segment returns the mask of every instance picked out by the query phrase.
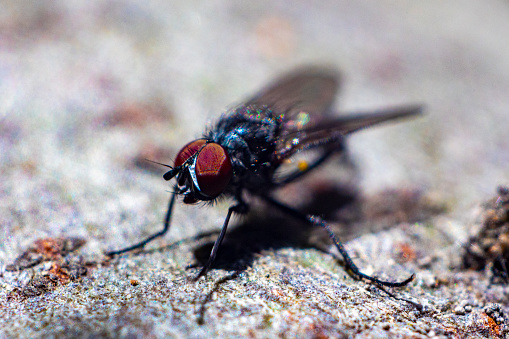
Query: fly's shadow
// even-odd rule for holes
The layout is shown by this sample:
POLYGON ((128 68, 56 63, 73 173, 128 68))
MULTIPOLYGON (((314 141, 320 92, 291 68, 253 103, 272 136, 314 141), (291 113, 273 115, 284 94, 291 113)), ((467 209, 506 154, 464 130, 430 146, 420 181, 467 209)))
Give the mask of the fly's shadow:
MULTIPOLYGON (((269 250, 277 250, 283 248, 297 248, 301 249, 312 248, 327 252, 326 248, 330 245, 330 240, 324 239, 318 243, 314 241, 312 235, 315 230, 320 231, 316 227, 290 217, 265 204, 252 205, 252 209, 246 217, 239 218, 237 223, 228 231, 211 268, 218 268, 230 271, 242 271, 251 266, 258 255, 269 250)), ((335 187, 316 194, 304 206, 300 206, 299 211, 321 215, 331 215, 341 210, 356 209, 356 203, 359 199, 356 191, 335 187)), ((208 259, 214 244, 215 238, 193 250, 197 262, 189 267, 201 267, 208 259)))
MULTIPOLYGON (((286 247, 302 248, 306 246, 307 228, 305 224, 277 215, 253 215, 242 220, 228 232, 218 252, 216 259, 210 268, 219 268, 231 271, 231 270, 242 271, 251 266, 257 255, 266 250, 275 250, 286 247)), ((201 267, 207 262, 214 244, 213 240, 200 246, 194 250, 194 255, 196 259, 197 263, 190 267, 201 267)))
MULTIPOLYGON (((343 241, 348 241, 365 234, 391 228, 403 222, 411 223, 424 221, 444 211, 444 207, 428 200, 422 191, 415 189, 389 189, 364 198, 353 185, 336 183, 332 185, 310 184, 305 182, 300 186, 309 198, 297 209, 309 215, 318 215, 329 221, 335 233, 339 234, 343 241)), ((321 229, 290 217, 265 204, 258 205, 253 207, 248 216, 238 219, 237 223, 227 233, 212 267, 233 271, 242 271, 251 266, 257 255, 269 250, 277 250, 285 247, 303 249, 312 248, 330 254, 330 240, 326 232, 321 229)), ((211 240, 193 250, 196 263, 189 267, 200 267, 206 263, 218 232, 209 232, 197 236, 201 238, 212 236, 211 240)))

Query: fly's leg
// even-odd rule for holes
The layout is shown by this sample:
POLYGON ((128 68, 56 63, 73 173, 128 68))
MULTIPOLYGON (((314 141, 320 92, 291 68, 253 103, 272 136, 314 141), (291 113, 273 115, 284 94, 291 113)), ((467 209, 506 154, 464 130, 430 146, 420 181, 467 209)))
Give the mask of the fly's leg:
POLYGON ((230 207, 228 211, 227 215, 220 233, 214 244, 212 251, 207 262, 203 267, 198 274, 194 279, 196 281, 207 273, 215 259, 219 248, 223 240, 226 233, 227 229, 231 216, 234 212, 244 214, 248 211, 248 206, 243 201, 239 199, 239 203, 236 205, 230 207))
POLYGON ((344 259, 346 268, 350 270, 355 276, 369 280, 381 286, 394 287, 402 287, 411 282, 414 278, 414 273, 408 278, 400 282, 393 282, 381 280, 375 277, 373 277, 361 272, 357 266, 353 261, 342 244, 332 231, 327 223, 317 216, 307 215, 298 211, 267 196, 262 196, 263 199, 284 212, 300 220, 323 228, 327 231, 329 236, 344 259))
POLYGON ((306 174, 313 169, 317 167, 329 159, 329 157, 339 151, 335 150, 332 150, 325 153, 321 156, 321 157, 311 164, 307 166, 308 167, 304 170, 297 170, 291 173, 282 180, 279 182, 277 184, 282 186, 295 180, 306 174))
POLYGON ((344 152, 345 149, 344 140, 343 138, 337 138, 335 139, 329 140, 327 145, 323 145, 325 151, 317 160, 310 164, 308 164, 304 170, 297 170, 289 174, 284 178, 281 181, 277 182, 277 185, 282 186, 291 182, 292 182, 316 168, 326 161, 333 155, 344 152))
POLYGON ((176 190, 172 193, 169 203, 167 211, 164 222, 164 226, 162 230, 150 236, 144 240, 138 243, 128 247, 120 250, 107 252, 105 255, 112 256, 128 252, 143 247, 148 243, 156 238, 164 235, 169 229, 172 212, 177 193, 176 190))

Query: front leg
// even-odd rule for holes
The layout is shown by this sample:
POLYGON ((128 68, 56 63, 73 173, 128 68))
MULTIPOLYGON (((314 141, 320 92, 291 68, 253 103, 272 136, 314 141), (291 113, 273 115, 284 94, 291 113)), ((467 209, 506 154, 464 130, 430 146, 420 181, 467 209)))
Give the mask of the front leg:
POLYGON ((125 248, 119 250, 107 252, 106 253, 107 256, 113 256, 121 254, 140 248, 144 247, 146 244, 150 242, 156 238, 160 237, 167 233, 170 227, 170 222, 172 214, 173 208, 176 198, 177 192, 177 188, 175 187, 171 197, 169 203, 164 221, 164 225, 162 230, 135 244, 125 248))
POLYGON ((203 267, 198 274, 194 279, 196 281, 201 277, 206 275, 211 266, 215 259, 219 248, 223 240, 226 233, 229 222, 232 214, 234 213, 245 214, 249 210, 249 206, 241 199, 240 194, 237 194, 237 199, 238 203, 235 205, 230 207, 228 211, 227 215, 220 233, 214 244, 212 251, 207 262, 203 267))

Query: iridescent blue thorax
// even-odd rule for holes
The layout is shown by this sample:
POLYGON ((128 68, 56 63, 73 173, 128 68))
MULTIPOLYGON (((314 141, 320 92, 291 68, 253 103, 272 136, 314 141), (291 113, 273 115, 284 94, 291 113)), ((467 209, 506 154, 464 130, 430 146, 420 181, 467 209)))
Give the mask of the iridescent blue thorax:
POLYGON ((272 175, 277 167, 274 162, 274 155, 277 139, 282 122, 282 117, 266 107, 242 106, 230 112, 222 115, 218 122, 205 134, 205 138, 221 145, 227 150, 231 159, 234 173, 234 179, 231 184, 232 189, 241 182, 246 189, 256 192, 264 185, 265 189, 271 186, 272 175))

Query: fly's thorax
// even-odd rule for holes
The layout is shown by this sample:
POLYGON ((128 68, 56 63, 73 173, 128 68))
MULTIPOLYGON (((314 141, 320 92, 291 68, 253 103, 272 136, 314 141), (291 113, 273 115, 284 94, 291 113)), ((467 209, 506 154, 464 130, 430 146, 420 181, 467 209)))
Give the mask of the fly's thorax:
POLYGON ((262 170, 272 163, 279 130, 282 122, 281 116, 276 116, 273 111, 265 106, 241 106, 226 114, 223 114, 215 126, 209 130, 206 136, 226 148, 229 152, 234 169, 235 176, 239 175, 243 177, 244 172, 255 173, 262 170))

